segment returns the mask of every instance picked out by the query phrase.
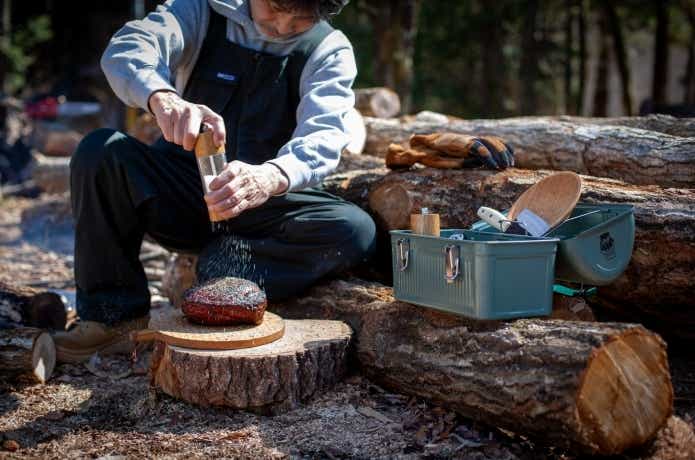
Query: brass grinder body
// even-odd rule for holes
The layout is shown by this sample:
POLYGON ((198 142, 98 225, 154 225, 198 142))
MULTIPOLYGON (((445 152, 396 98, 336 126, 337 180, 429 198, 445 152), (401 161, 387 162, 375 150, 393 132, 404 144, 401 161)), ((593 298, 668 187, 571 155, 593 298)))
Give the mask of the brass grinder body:
MULTIPOLYGON (((194 149, 198 167, 204 191, 206 194, 211 192, 210 185, 211 181, 219 174, 220 174, 226 165, 226 155, 224 145, 217 147, 214 142, 213 135, 213 131, 209 129, 204 129, 199 135, 194 149)), ((217 229, 215 223, 224 220, 217 213, 210 211, 209 216, 210 220, 213 224, 213 231, 217 229)))

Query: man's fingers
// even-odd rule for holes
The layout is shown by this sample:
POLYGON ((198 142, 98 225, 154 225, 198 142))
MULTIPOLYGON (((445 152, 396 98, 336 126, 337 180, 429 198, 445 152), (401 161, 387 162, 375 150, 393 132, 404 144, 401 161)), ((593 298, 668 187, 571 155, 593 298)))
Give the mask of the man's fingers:
POLYGON ((226 136, 226 131, 223 118, 208 107, 204 105, 198 105, 203 115, 203 121, 209 125, 213 131, 213 138, 217 147, 221 146, 225 144, 226 136))
POLYGON ((236 161, 232 161, 226 165, 225 169, 216 177, 211 181, 210 186, 210 190, 216 190, 222 187, 226 184, 232 181, 236 176, 240 174, 242 170, 241 166, 241 162, 236 161))
POLYGON ((182 145, 184 149, 189 151, 194 149, 198 134, 199 134, 200 126, 202 119, 202 113, 194 107, 189 106, 184 114, 185 116, 179 124, 182 130, 182 145))
POLYGON ((245 185, 249 182, 242 177, 236 177, 230 182, 218 189, 205 195, 205 200, 209 207, 214 211, 221 211, 236 204, 240 199, 246 195, 245 185))
POLYGON ((223 219, 226 220, 237 216, 250 207, 251 203, 246 199, 242 199, 235 206, 217 214, 223 219))
POLYGON ((171 142, 173 138, 173 134, 171 130, 171 109, 167 109, 158 114, 156 118, 157 123, 161 129, 164 139, 171 142))
POLYGON ((168 124, 168 139, 165 134, 165 139, 170 142, 175 143, 176 128, 179 120, 179 114, 177 110, 172 109, 169 111, 168 124))

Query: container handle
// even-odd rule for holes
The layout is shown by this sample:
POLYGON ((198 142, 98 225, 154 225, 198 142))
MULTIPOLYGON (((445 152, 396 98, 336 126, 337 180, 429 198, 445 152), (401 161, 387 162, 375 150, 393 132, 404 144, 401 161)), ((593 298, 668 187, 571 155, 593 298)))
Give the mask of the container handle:
POLYGON ((543 237, 554 231, 558 229, 566 223, 570 221, 582 218, 589 215, 606 212, 606 210, 599 209, 584 213, 580 215, 569 218, 559 223, 555 226, 550 228, 544 233, 540 236, 543 237))
POLYGON ((410 250, 409 239, 403 238, 397 240, 398 256, 398 268, 401 272, 406 270, 408 266, 409 262, 409 256, 410 250))
POLYGON ((447 283, 453 283, 460 274, 460 248, 456 245, 448 245, 444 247, 445 261, 445 278, 447 283))

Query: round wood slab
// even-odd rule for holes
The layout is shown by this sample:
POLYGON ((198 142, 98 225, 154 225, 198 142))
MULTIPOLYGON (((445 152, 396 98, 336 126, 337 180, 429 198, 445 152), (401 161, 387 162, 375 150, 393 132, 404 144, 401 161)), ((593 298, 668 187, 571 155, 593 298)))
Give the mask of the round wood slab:
POLYGON ((255 347, 273 342, 283 337, 285 330, 285 322, 280 316, 266 311, 261 324, 257 325, 213 326, 206 326, 193 323, 188 320, 179 309, 168 308, 153 314, 148 329, 137 333, 135 339, 139 341, 148 340, 159 340, 169 344, 194 349, 217 350, 228 350, 255 347))
POLYGON ((544 219, 551 228, 568 218, 580 198, 582 181, 580 177, 574 172, 560 172, 544 178, 528 189, 518 198, 509 211, 509 218, 514 221, 525 208, 544 219))

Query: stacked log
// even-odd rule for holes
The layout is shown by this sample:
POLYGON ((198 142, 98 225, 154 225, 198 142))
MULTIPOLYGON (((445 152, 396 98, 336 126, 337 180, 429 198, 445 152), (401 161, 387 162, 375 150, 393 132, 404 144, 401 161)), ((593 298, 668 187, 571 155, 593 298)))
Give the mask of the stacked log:
MULTIPOLYGON (((472 135, 494 135, 502 138, 514 148, 517 167, 531 169, 569 170, 594 176, 616 178, 632 184, 654 184, 677 187, 695 187, 695 137, 683 137, 627 126, 570 121, 531 117, 496 120, 463 120, 451 118, 442 119, 428 115, 417 119, 393 119, 365 118, 368 135, 364 153, 385 157, 389 144, 406 142, 412 134, 426 134, 446 131, 472 135)), ((670 132, 689 134, 691 129, 687 127, 680 130, 671 127, 670 132)), ((632 126, 650 127, 650 122, 633 121, 632 126)), ((667 131, 663 122, 657 126, 667 131)))
MULTIPOLYGON (((695 340, 695 314, 693 310, 692 293, 695 289, 695 190, 633 185, 611 179, 583 176, 582 201, 594 203, 632 203, 635 207, 636 236, 633 256, 625 273, 612 284, 598 289, 598 296, 590 298, 591 303, 622 318, 642 323, 671 338, 695 340)), ((410 214, 424 206, 441 215, 443 228, 467 228, 478 219, 476 210, 483 205, 506 210, 525 189, 552 172, 511 169, 498 173, 480 170, 444 170, 425 168, 402 172, 387 172, 383 167, 355 172, 351 177, 342 173, 328 179, 325 183, 327 190, 356 203, 371 213, 382 231, 408 228, 410 214)), ((382 256, 389 259, 382 262, 390 266, 390 252, 386 251, 382 256)))
POLYGON ((41 383, 45 383, 52 375, 56 361, 56 352, 53 340, 49 333, 36 328, 20 327, 11 329, 0 329, 0 374, 4 376, 28 375, 41 383))
POLYGON ((66 325, 70 318, 60 294, 31 287, 17 285, 0 281, 0 327, 12 327, 27 326, 57 330, 65 329, 66 325))
POLYGON ((399 115, 401 108, 400 99, 397 93, 389 88, 381 87, 368 88, 355 89, 355 108, 364 116, 382 118, 390 118, 399 115))
POLYGON ((39 189, 46 193, 55 194, 63 193, 69 190, 70 186, 70 157, 48 157, 36 152, 34 155, 35 162, 32 168, 32 178, 39 189))
POLYGON ((475 321, 393 300, 391 289, 374 283, 335 281, 318 287, 296 301, 269 307, 284 316, 339 319, 352 325, 357 339, 357 354, 362 370, 372 379, 394 391, 419 396, 452 408, 467 417, 557 445, 599 454, 615 454, 649 441, 666 422, 671 413, 673 396, 664 343, 658 336, 635 324, 550 320, 475 321))

